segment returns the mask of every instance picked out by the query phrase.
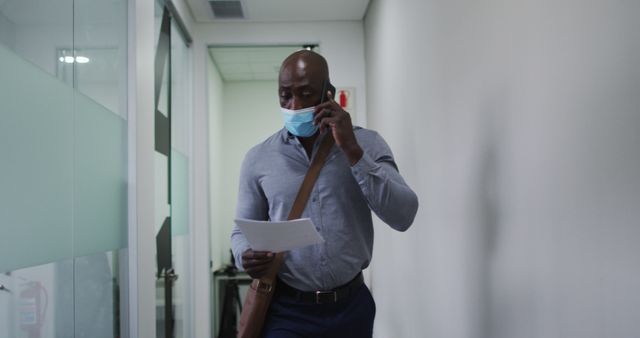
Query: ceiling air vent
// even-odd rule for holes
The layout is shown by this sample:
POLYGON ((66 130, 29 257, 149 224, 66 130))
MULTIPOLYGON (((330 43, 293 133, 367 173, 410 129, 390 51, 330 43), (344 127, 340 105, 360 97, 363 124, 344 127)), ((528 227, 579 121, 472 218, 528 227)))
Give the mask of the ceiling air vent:
POLYGON ((245 18, 243 11, 242 4, 240 0, 233 1, 213 0, 209 0, 209 3, 213 11, 214 18, 221 19, 241 19, 245 18))

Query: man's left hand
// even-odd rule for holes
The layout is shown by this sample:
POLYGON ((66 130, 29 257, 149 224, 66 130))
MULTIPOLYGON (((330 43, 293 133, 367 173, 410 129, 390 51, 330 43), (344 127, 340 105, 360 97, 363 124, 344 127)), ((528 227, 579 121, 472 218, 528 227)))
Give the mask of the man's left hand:
POLYGON ((350 114, 344 110, 334 99, 331 91, 327 91, 327 96, 328 100, 316 107, 313 124, 319 125, 320 133, 323 133, 326 128, 330 128, 336 144, 345 154, 352 166, 359 161, 363 154, 363 151, 357 142, 353 129, 350 114))

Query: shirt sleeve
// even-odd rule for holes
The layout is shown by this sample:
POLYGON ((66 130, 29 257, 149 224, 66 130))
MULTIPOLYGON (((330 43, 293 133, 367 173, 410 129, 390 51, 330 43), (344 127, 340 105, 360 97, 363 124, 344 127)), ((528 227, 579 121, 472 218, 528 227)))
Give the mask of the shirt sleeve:
POLYGON ((392 153, 387 143, 375 132, 371 141, 361 145, 364 151, 362 158, 355 164, 351 168, 352 173, 361 189, 372 211, 383 221, 395 230, 406 231, 413 222, 418 208, 418 200, 417 196, 404 180, 400 174, 395 163, 392 153))
MULTIPOLYGON (((252 169, 256 167, 251 158, 252 150, 245 157, 241 167, 238 196, 236 211, 236 218, 240 219, 263 220, 268 220, 268 206, 266 198, 260 185, 258 176, 252 169)), ((244 270, 242 263, 242 255, 246 250, 250 249, 250 245, 239 228, 234 224, 231 234, 231 247, 237 267, 241 270, 244 270)))

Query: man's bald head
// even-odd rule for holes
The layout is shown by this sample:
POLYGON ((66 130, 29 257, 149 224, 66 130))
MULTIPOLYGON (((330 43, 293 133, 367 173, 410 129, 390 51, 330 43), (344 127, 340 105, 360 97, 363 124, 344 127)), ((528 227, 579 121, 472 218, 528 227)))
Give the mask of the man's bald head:
POLYGON ((279 95, 281 107, 289 109, 299 109, 317 105, 327 98, 327 90, 335 94, 335 89, 330 82, 327 62, 324 57, 317 53, 307 50, 300 50, 289 55, 283 62, 280 69, 279 78, 279 95))
POLYGON ((280 69, 280 76, 282 76, 283 72, 290 71, 295 71, 308 73, 312 73, 325 79, 328 79, 329 72, 328 71, 328 65, 326 59, 318 53, 308 50, 301 50, 293 53, 286 58, 283 62, 280 69))

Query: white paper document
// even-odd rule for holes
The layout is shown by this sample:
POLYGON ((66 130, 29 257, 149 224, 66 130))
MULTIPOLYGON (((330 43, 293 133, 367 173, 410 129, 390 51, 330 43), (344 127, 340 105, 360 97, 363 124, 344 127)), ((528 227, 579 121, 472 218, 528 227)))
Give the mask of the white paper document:
POLYGON ((276 222, 268 221, 260 221, 241 219, 235 219, 236 223, 248 241, 251 247, 255 251, 263 251, 280 252, 324 242, 323 238, 317 231, 315 226, 309 218, 297 219, 298 220, 276 222))

